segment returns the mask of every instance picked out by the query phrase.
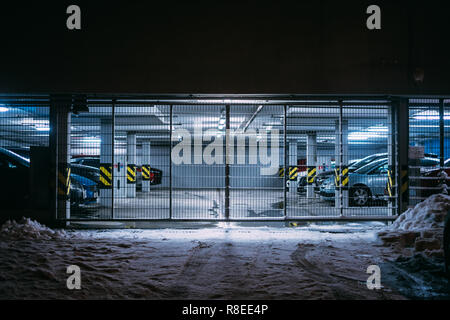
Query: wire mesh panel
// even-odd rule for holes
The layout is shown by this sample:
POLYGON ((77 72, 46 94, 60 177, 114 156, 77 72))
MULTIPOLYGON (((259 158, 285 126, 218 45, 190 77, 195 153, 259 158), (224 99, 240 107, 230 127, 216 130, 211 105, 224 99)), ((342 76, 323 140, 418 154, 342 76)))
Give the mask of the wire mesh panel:
POLYGON ((378 216, 393 215, 395 207, 395 185, 396 159, 392 145, 395 138, 395 130, 392 125, 392 110, 388 102, 376 101, 372 102, 344 101, 342 116, 342 134, 348 138, 341 139, 342 146, 340 160, 342 167, 348 169, 347 181, 343 178, 340 186, 341 190, 340 194, 341 200, 338 205, 343 216, 378 216))
POLYGON ((268 105, 232 105, 230 109, 229 126, 230 131, 227 156, 229 167, 229 219, 248 219, 252 220, 284 218, 284 184, 283 179, 280 175, 280 169, 283 165, 284 157, 284 136, 284 107, 268 105))
POLYGON ((172 152, 171 156, 172 164, 172 219, 225 219, 225 152, 226 106, 208 105, 173 105, 173 111, 172 152))
POLYGON ((112 171, 113 155, 113 109, 112 105, 88 105, 89 111, 71 115, 70 134, 71 182, 72 188, 70 197, 71 201, 70 214, 71 219, 112 219, 113 183, 112 171))
POLYGON ((0 100, 0 175, 1 179, 0 188, 0 195, 2 211, 15 210, 19 218, 25 214, 22 210, 32 209, 36 210, 43 209, 48 209, 48 201, 44 201, 49 194, 48 177, 49 167, 36 167, 41 157, 40 147, 48 148, 49 142, 49 106, 37 106, 31 103, 27 104, 19 103, 9 104, 0 100), (31 163, 30 158, 36 159, 31 163))
POLYGON ((409 161, 409 205, 414 205, 435 193, 446 192, 446 178, 448 162, 446 161, 449 156, 449 135, 448 128, 450 124, 450 113, 448 108, 448 104, 444 106, 444 101, 437 99, 409 99, 409 140, 410 144, 409 161))
POLYGON ((170 195, 169 191, 170 183, 170 106, 152 105, 116 105, 114 113, 115 118, 114 131, 114 219, 168 219, 170 215, 170 195))

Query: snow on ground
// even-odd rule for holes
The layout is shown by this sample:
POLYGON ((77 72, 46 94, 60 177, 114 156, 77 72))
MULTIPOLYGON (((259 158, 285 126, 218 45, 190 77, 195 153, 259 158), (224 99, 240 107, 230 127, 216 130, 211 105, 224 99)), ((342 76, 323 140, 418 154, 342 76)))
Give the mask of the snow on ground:
POLYGON ((212 299, 400 299, 404 297, 387 287, 377 291, 368 290, 366 286, 367 277, 366 270, 369 265, 380 263, 384 260, 386 248, 376 245, 376 231, 380 229, 380 224, 349 224, 340 226, 332 225, 325 226, 313 225, 298 228, 252 227, 238 227, 226 224, 218 227, 193 230, 169 229, 143 230, 117 230, 55 231, 29 220, 24 220, 19 223, 8 223, 2 227, 0 235, 0 299, 212 299), (66 268, 70 265, 77 265, 81 268, 82 290, 72 291, 66 288, 66 268))
POLYGON ((414 207, 409 209, 399 216, 390 227, 378 234, 383 242, 387 245, 394 247, 398 250, 405 256, 412 256, 413 254, 420 253, 432 257, 443 257, 443 232, 445 220, 447 213, 450 209, 450 196, 443 194, 437 194, 431 196, 414 207))

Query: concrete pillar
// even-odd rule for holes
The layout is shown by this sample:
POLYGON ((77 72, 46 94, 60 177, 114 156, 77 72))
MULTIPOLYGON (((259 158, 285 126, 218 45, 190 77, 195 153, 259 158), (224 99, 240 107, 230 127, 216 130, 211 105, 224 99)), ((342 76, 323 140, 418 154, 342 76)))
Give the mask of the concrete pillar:
POLYGON ((51 165, 55 170, 52 174, 51 186, 54 187, 52 191, 52 196, 53 208, 57 219, 70 219, 70 201, 68 168, 70 164, 70 134, 71 124, 70 111, 72 102, 70 97, 58 96, 52 98, 50 113, 50 147, 52 156, 51 165))
MULTIPOLYGON (((341 185, 342 181, 342 172, 344 168, 348 168, 348 120, 342 120, 340 124, 339 120, 335 122, 336 133, 335 154, 335 169, 339 170, 339 174, 340 178, 339 185, 341 185)), ((348 191, 349 184, 346 188, 336 187, 335 196, 335 207, 340 209, 349 207, 349 189, 348 191)))
MULTIPOLYGON (((112 166, 113 158, 113 152, 112 148, 113 144, 113 122, 111 118, 102 118, 100 128, 100 140, 101 138, 100 147, 100 163, 103 164, 112 166)), ((108 189, 100 189, 99 200, 102 207, 112 208, 113 191, 112 187, 108 189)))
MULTIPOLYGON (((342 146, 341 167, 344 168, 348 168, 349 159, 348 144, 348 121, 343 119, 342 124, 342 146)), ((349 207, 349 185, 347 185, 347 187, 342 189, 343 205, 344 209, 349 207)))
MULTIPOLYGON (((142 165, 151 165, 150 156, 150 142, 148 141, 144 142, 143 141, 142 154, 142 165)), ((143 179, 142 184, 142 192, 150 192, 150 181, 144 181, 143 179)))
MULTIPOLYGON (((338 170, 340 169, 341 161, 341 142, 340 125, 338 120, 336 121, 335 122, 335 166, 334 170, 338 170)), ((341 208, 341 191, 339 187, 336 187, 335 192, 335 206, 336 210, 341 208)), ((334 176, 335 180, 336 176, 334 176)))
MULTIPOLYGON (((311 167, 315 167, 316 171, 315 176, 317 173, 317 134, 315 133, 311 133, 307 135, 307 155, 306 159, 308 171, 311 167)), ((314 184, 309 184, 308 182, 307 187, 307 198, 315 198, 314 188, 314 184)))
MULTIPOLYGON (((136 160, 136 133, 127 133, 127 165, 131 165, 129 164, 135 165, 137 164, 136 160)), ((136 196, 136 183, 127 183, 127 197, 130 198, 135 198, 136 196)))
MULTIPOLYGON (((298 166, 297 145, 297 140, 290 140, 289 143, 289 161, 288 163, 289 167, 296 167, 298 166)), ((285 173, 287 176, 289 183, 289 192, 295 194, 297 193, 298 178, 298 174, 296 180, 289 180, 289 168, 286 168, 285 173)))
POLYGON ((399 199, 398 208, 398 215, 405 211, 406 211, 409 203, 409 176, 408 167, 409 135, 409 111, 407 99, 401 99, 397 104, 397 133, 398 131, 397 141, 398 163, 396 175, 398 188, 397 189, 399 199))

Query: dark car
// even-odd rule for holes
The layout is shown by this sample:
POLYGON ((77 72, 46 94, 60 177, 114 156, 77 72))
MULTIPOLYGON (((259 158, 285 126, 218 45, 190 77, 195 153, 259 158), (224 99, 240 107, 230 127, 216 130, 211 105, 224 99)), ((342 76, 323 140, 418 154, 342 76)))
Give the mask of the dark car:
POLYGON ((85 202, 86 198, 86 192, 82 185, 79 181, 82 177, 74 174, 71 174, 70 189, 70 202, 71 206, 75 206, 76 207, 85 202))
POLYGON ((85 177, 97 183, 98 184, 100 180, 100 170, 97 168, 84 165, 76 164, 71 163, 70 168, 71 166, 71 172, 74 174, 85 177))
MULTIPOLYGON (((30 177, 30 160, 11 151, 3 148, 0 148, 0 182, 0 198, 2 202, 2 207, 7 208, 24 208, 29 202, 31 195, 29 187, 30 177)), ((73 165, 71 175, 70 197, 71 203, 77 205, 82 203, 86 200, 95 200, 98 195, 96 185, 99 180, 99 170, 95 168, 79 165, 73 165), (91 197, 86 197, 87 191, 93 191, 88 194, 91 197), (95 185, 90 181, 95 181, 95 185)))
POLYGON ((29 181, 30 183, 30 167, 28 159, 22 157, 15 153, 0 147, 0 199, 2 208, 8 209, 25 208, 29 202, 30 198, 29 181))
MULTIPOLYGON (((74 164, 87 166, 94 167, 100 169, 100 158, 97 156, 74 156, 72 159, 72 167, 74 164)), ((158 169, 154 168, 150 168, 150 185, 156 185, 161 184, 162 176, 162 171, 158 169)), ((137 170, 137 189, 141 191, 142 181, 142 173, 141 167, 137 167, 136 172, 137 170)))

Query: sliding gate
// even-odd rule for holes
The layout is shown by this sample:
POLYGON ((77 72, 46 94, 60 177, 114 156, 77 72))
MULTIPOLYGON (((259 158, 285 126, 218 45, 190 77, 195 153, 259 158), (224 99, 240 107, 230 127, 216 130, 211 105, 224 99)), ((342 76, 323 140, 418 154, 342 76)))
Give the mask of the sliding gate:
POLYGON ((315 100, 290 103, 233 103, 133 104, 89 105, 89 111, 72 117, 71 129, 71 158, 73 162, 89 164, 89 160, 97 159, 101 180, 98 185, 97 196, 90 194, 91 200, 84 203, 72 203, 71 220, 188 220, 237 221, 323 219, 387 219, 396 214, 397 207, 396 168, 394 115, 389 101, 347 101, 343 100, 321 101, 315 100), (104 183, 105 176, 110 185, 104 183))
MULTIPOLYGON (((61 109, 52 108, 50 100, 40 102, 40 108, 50 108, 62 121, 55 129, 65 128, 65 132, 53 132, 58 138, 60 148, 67 148, 67 163, 59 163, 59 168, 70 168, 70 189, 64 197, 58 197, 58 207, 63 203, 70 203, 70 211, 57 217, 66 220, 148 220, 256 221, 367 219, 390 219, 398 213, 398 153, 397 113, 390 100, 313 99, 309 100, 212 100, 154 101, 131 98, 123 99, 116 98, 104 99, 88 98, 83 107, 68 113, 67 123, 59 114, 61 109), (67 134, 67 140, 58 137, 62 134, 67 134)), ((7 147, 29 148, 36 133, 31 130, 28 125, 38 121, 31 107, 11 106, 18 111, 7 118, 3 111, 2 126, 4 131, 10 118, 18 126, 23 125, 28 127, 10 139, 7 147), (12 118, 14 114, 20 114, 23 119, 12 118)), ((40 135, 49 135, 49 131, 36 127, 40 135)), ((415 120, 419 121, 420 111, 414 111, 415 120)), ((53 121, 51 111, 46 123, 53 121)))

